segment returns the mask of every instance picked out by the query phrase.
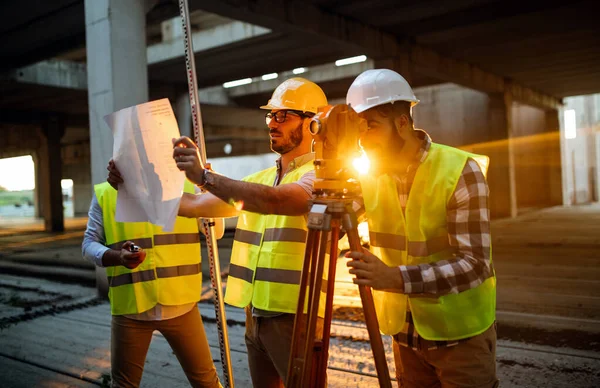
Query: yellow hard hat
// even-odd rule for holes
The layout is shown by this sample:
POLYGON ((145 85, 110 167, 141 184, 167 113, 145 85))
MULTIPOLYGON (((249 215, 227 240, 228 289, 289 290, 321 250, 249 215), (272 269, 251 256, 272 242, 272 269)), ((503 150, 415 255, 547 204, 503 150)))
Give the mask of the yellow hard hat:
POLYGON ((316 84, 306 79, 299 77, 294 77, 285 81, 276 88, 271 98, 266 105, 259 107, 262 109, 274 110, 283 109, 295 110, 305 112, 317 113, 319 108, 328 105, 327 99, 322 89, 316 84))

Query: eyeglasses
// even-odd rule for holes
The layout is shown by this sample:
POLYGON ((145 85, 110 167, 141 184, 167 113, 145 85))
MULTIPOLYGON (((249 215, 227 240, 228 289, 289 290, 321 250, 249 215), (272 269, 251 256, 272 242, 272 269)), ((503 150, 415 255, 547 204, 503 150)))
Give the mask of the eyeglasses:
POLYGON ((284 110, 280 110, 273 113, 274 112, 269 112, 265 114, 265 121, 268 126, 270 124, 272 120, 275 120, 275 122, 280 124, 285 122, 286 121, 286 117, 288 113, 302 118, 307 117, 303 115, 303 114, 292 111, 284 110))

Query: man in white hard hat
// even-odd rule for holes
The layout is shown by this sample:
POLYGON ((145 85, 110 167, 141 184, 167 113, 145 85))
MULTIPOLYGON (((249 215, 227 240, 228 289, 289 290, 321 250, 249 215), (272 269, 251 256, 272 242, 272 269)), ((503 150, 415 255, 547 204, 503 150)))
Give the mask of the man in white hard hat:
MULTIPOLYGON (((184 194, 181 201, 179 216, 215 218, 239 216, 232 252, 225 299, 226 303, 246 309, 246 341, 251 378, 255 387, 281 387, 286 379, 302 268, 307 234, 306 215, 315 177, 309 128, 310 120, 320 108, 328 104, 325 95, 319 86, 305 78, 295 77, 287 80, 277 87, 268 103, 260 108, 267 110, 266 117, 272 150, 281 156, 275 166, 251 175, 239 181, 214 173, 202 166, 196 145, 186 136, 175 141, 174 158, 180 170, 185 171, 188 179, 209 192, 198 196, 184 194)), ((111 172, 113 181, 118 182, 122 179, 114 167, 111 172)))
POLYGON ((419 102, 406 80, 396 72, 386 69, 367 70, 356 78, 347 94, 347 101, 368 123, 368 131, 359 139, 376 171, 360 180, 370 232, 371 251, 348 252, 350 272, 355 275, 354 283, 372 286, 381 331, 392 336, 399 387, 457 386, 494 387, 498 385, 495 366, 496 330, 495 326, 496 280, 492 263, 488 197, 489 191, 485 176, 489 158, 432 142, 427 132, 413 128, 412 107, 419 102))

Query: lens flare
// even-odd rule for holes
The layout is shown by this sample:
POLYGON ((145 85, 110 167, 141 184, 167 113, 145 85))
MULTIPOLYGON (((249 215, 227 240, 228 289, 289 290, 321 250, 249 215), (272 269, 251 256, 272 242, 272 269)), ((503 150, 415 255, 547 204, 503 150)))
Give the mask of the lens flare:
POLYGON ((370 162, 366 154, 362 153, 360 157, 355 158, 352 163, 354 167, 359 174, 360 175, 364 175, 368 173, 370 168, 370 162))

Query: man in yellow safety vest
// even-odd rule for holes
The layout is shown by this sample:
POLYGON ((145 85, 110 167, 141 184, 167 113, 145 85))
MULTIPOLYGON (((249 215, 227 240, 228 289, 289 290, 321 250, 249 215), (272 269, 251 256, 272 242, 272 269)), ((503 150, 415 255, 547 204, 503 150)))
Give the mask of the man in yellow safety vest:
MULTIPOLYGON (((185 171, 188 179, 209 192, 199 196, 184 194, 180 203, 179 216, 216 218, 239 216, 232 252, 225 299, 226 303, 246 309, 246 341, 251 378, 255 387, 281 387, 286 380, 294 321, 299 292, 299 285, 307 234, 306 215, 315 177, 309 128, 310 120, 319 108, 327 105, 326 96, 318 85, 306 79, 296 77, 287 80, 277 87, 268 103, 260 108, 267 110, 266 121, 269 130, 271 149, 280 156, 275 166, 248 176, 239 181, 217 174, 202 166, 196 145, 186 136, 175 141, 174 158, 179 168, 185 171)), ((114 169, 111 173, 117 183, 122 179, 114 169)))
POLYGON ((368 220, 371 251, 348 252, 350 272, 356 276, 354 283, 372 286, 381 331, 392 336, 399 387, 451 386, 494 387, 498 385, 495 364, 496 331, 495 326, 496 280, 492 263, 488 196, 489 191, 485 176, 489 158, 432 142, 427 132, 413 128, 412 107, 419 102, 406 80, 396 72, 385 69, 365 71, 355 79, 347 94, 347 101, 368 124, 368 130, 361 136, 361 144, 369 156, 376 171, 361 179, 365 213, 368 220))
MULTIPOLYGON (((177 217, 173 232, 164 232, 162 228, 146 222, 117 222, 115 218, 117 197, 117 190, 106 182, 94 186, 94 194, 88 215, 88 222, 82 246, 84 257, 107 271, 112 318, 111 329, 111 378, 113 387, 139 387, 146 357, 154 330, 158 330, 166 338, 178 359, 192 387, 216 388, 220 386, 197 304, 200 299, 202 283, 200 244, 197 219, 177 217)), ((194 185, 186 181, 185 192, 195 193, 194 185)))

